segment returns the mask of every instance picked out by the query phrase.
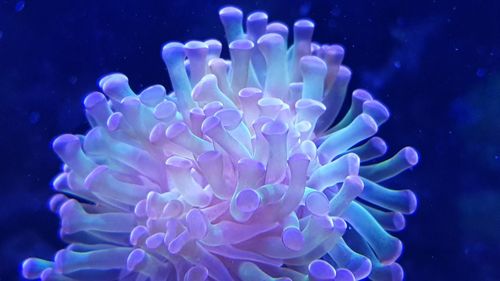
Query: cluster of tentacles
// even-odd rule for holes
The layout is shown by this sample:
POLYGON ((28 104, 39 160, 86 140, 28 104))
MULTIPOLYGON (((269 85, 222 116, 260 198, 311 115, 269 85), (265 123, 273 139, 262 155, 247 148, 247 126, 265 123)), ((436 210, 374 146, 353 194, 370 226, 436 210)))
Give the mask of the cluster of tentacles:
POLYGON ((288 27, 280 23, 269 23, 266 13, 258 12, 248 15, 244 33, 242 11, 228 6, 219 12, 229 45, 230 60, 220 58, 222 44, 215 40, 166 43, 162 53, 174 91, 168 94, 162 85, 154 85, 137 94, 129 87, 127 76, 112 73, 99 81, 102 92, 89 93, 84 103, 91 130, 85 135, 62 135, 53 142, 53 149, 66 164, 52 185, 58 193, 50 201, 50 206, 61 218, 60 236, 70 244, 55 255, 54 262, 31 257, 23 263, 23 276, 29 279, 56 280, 297 280, 402 280, 404 270, 395 262, 402 252, 402 243, 389 233, 405 228, 404 214, 413 213, 416 207, 416 197, 410 190, 392 190, 378 184, 417 164, 419 155, 408 146, 384 161, 371 161, 386 154, 387 146, 382 139, 374 136, 379 128, 389 117, 387 108, 364 90, 355 90, 346 114, 340 116, 351 74, 350 70, 341 64, 345 52, 339 45, 321 45, 312 42, 314 24, 307 20, 297 21, 293 27, 293 44, 288 48, 288 27))

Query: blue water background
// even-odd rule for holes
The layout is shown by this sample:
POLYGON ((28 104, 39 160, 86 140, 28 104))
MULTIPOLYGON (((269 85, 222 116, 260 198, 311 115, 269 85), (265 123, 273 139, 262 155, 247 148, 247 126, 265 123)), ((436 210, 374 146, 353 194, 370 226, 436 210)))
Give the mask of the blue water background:
POLYGON ((84 133, 88 128, 82 104, 85 94, 97 89, 96 80, 106 73, 119 71, 127 74, 134 89, 139 90, 156 83, 169 84, 165 68, 160 58, 160 47, 164 42, 214 38, 223 40, 223 31, 218 19, 218 9, 231 2, 248 13, 257 10, 267 11, 271 20, 283 21, 291 26, 296 18, 312 18, 316 24, 315 40, 324 43, 338 43, 346 48, 345 64, 354 71, 350 89, 365 88, 389 107, 392 117, 381 129, 380 134, 389 144, 389 153, 394 153, 405 145, 415 146, 421 154, 421 163, 416 168, 389 183, 390 187, 411 188, 419 197, 419 210, 408 218, 406 230, 396 235, 403 240, 405 248, 400 262, 406 270, 406 280, 500 280, 500 3, 495 1, 244 1, 0 1, 0 8, 0 189, 0 280, 18 280, 19 262, 30 255, 51 259, 57 249, 64 247, 57 234, 58 218, 47 209, 47 201, 53 193, 49 184, 62 165, 50 148, 51 139, 63 133, 84 133))

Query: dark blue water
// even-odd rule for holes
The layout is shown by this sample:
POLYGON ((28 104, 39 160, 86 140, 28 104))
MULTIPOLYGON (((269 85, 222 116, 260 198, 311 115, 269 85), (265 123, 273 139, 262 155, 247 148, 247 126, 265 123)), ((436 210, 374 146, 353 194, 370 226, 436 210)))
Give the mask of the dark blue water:
POLYGON ((500 280, 500 5, 498 1, 203 1, 140 1, 105 1, 6 1, 0 1, 0 145, 1 149, 0 206, 0 280, 18 280, 19 263, 26 257, 36 256, 50 259, 55 251, 64 246, 57 236, 58 218, 48 210, 46 202, 51 195, 50 181, 60 168, 60 162, 50 148, 51 139, 64 132, 83 133, 88 129, 81 103, 84 95, 97 88, 96 80, 106 73, 118 71, 127 74, 135 90, 158 82, 168 86, 167 75, 160 57, 160 47, 164 42, 174 40, 182 42, 194 39, 223 38, 223 32, 217 13, 220 7, 231 2, 246 11, 267 10, 271 20, 280 20, 291 25, 295 19, 306 17, 313 19, 316 24, 315 38, 318 42, 343 44, 347 52, 345 62, 354 72, 350 88, 365 87, 390 108, 392 117, 379 133, 390 145, 389 153, 393 153, 408 144, 420 150, 421 162, 417 167, 396 180, 394 184, 413 189, 419 198, 419 210, 407 219, 407 229, 397 235, 404 241, 404 253, 400 261, 406 271, 406 280, 500 280))

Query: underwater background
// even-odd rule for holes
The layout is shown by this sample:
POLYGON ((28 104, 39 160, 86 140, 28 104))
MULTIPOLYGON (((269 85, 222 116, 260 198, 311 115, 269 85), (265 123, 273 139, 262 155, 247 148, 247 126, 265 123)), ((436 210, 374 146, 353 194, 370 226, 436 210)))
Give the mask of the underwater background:
POLYGON ((54 192, 49 185, 61 167, 51 148, 51 140, 65 132, 84 133, 88 128, 82 104, 85 95, 97 89, 96 80, 109 72, 123 72, 130 78, 132 88, 139 89, 158 83, 168 86, 168 76, 160 56, 160 49, 164 42, 215 38, 222 40, 224 36, 217 12, 222 7, 229 4, 237 6, 247 13, 258 10, 266 11, 271 19, 291 25, 296 18, 310 18, 316 23, 314 41, 341 44, 347 50, 344 62, 354 73, 348 92, 358 88, 365 88, 391 109, 391 119, 381 129, 378 135, 389 141, 389 155, 405 145, 414 146, 420 153, 420 164, 412 170, 390 181, 395 185, 413 190, 419 199, 417 212, 408 217, 406 229, 396 235, 404 242, 404 252, 399 261, 406 271, 406 280, 500 280, 500 2, 494 1, 199 1, 0 1, 0 144, 2 157, 0 183, 0 280, 18 280, 21 261, 30 256, 51 259, 54 252, 65 245, 58 238, 58 218, 47 208, 47 201, 54 192))

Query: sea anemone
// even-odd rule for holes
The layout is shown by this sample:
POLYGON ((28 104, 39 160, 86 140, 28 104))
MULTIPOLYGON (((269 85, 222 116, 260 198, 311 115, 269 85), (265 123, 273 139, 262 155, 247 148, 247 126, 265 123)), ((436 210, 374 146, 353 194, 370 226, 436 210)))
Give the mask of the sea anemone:
POLYGON ((387 152, 386 142, 374 134, 389 117, 388 109, 363 89, 353 90, 350 106, 342 116, 351 71, 342 64, 344 49, 338 45, 321 45, 312 42, 314 23, 308 20, 298 20, 293 27, 293 44, 288 48, 288 27, 280 22, 268 23, 268 16, 261 12, 251 13, 246 20, 246 34, 243 29, 243 14, 238 8, 226 7, 219 12, 229 46, 230 61, 220 58, 222 44, 216 40, 166 43, 163 47, 162 56, 168 70, 173 90, 169 95, 162 85, 154 85, 137 94, 129 86, 127 77, 119 73, 107 75, 98 82, 102 92, 91 92, 84 101, 86 115, 92 128, 84 135, 65 134, 55 139, 53 149, 65 164, 52 184, 57 193, 50 201, 50 208, 61 217, 60 237, 70 245, 56 253, 54 261, 32 258, 25 260, 21 268, 24 278, 47 280, 250 280, 359 280, 367 277, 373 280, 402 280, 404 271, 396 261, 402 252, 402 242, 389 233, 402 230, 405 226, 404 214, 412 214, 416 208, 416 197, 410 190, 391 190, 378 184, 417 164, 419 157, 413 148, 407 146, 385 161, 376 161, 387 152))

